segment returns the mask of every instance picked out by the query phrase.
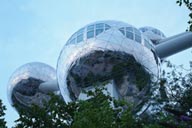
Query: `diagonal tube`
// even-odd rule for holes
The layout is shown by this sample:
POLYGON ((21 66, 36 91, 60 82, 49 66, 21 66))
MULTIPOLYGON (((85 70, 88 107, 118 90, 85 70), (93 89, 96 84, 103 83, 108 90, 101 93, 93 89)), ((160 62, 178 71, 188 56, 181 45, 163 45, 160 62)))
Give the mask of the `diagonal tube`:
POLYGON ((192 47, 192 32, 185 32, 180 34, 179 34, 165 39, 160 41, 155 47, 156 52, 158 56, 162 59, 163 59, 170 56, 187 49, 192 47))

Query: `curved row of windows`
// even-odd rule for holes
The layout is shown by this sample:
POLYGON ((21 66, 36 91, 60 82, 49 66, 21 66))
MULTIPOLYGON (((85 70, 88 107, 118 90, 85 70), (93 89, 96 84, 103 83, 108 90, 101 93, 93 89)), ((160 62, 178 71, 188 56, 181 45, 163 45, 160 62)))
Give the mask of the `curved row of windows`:
MULTIPOLYGON (((67 41, 67 45, 69 44, 73 44, 78 43, 84 40, 84 36, 86 40, 87 39, 93 38, 100 34, 101 33, 111 28, 109 25, 103 23, 99 23, 97 24, 90 25, 85 28, 82 28, 72 35, 68 42, 67 41)), ((122 33, 122 34, 128 38, 137 42, 140 43, 142 42, 141 33, 140 31, 133 27, 123 27, 118 30, 122 33)), ((154 49, 153 45, 151 44, 149 40, 145 39, 144 40, 144 44, 147 48, 152 49, 154 49)), ((146 30, 145 27, 144 29, 146 30)))
POLYGON ((140 28, 141 31, 144 32, 151 30, 153 33, 163 37, 165 37, 165 36, 160 30, 153 28, 152 29, 146 28, 140 28))
POLYGON ((136 40, 134 41, 141 43, 141 35, 140 31, 135 28, 131 27, 123 27, 119 29, 120 32, 128 38, 132 40, 136 40))
POLYGON ((105 31, 111 28, 109 25, 102 23, 97 23, 99 24, 94 24, 87 27, 87 39, 92 38, 98 35, 104 31, 105 31))
POLYGON ((71 37, 67 43, 67 45, 69 44, 73 44, 78 43, 84 40, 84 32, 86 28, 87 31, 85 37, 85 39, 89 39, 95 37, 101 33, 111 28, 109 25, 103 23, 100 23, 96 24, 90 25, 85 28, 83 28, 79 30, 71 36, 71 37))

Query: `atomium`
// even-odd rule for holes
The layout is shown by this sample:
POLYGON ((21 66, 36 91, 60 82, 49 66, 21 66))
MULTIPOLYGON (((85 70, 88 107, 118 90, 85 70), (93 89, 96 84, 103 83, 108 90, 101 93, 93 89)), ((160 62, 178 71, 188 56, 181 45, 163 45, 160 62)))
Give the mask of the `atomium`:
POLYGON ((38 62, 34 62, 32 63, 28 63, 18 68, 12 75, 9 81, 8 86, 8 96, 9 100, 12 105, 16 105, 17 109, 22 108, 27 108, 31 106, 29 105, 35 104, 40 106, 44 105, 43 104, 44 99, 46 101, 50 99, 50 97, 46 92, 41 90, 41 88, 39 88, 40 84, 44 83, 44 82, 52 80, 56 80, 56 74, 55 69, 50 66, 49 66, 46 64, 38 62))
POLYGON ((164 33, 159 30, 155 28, 151 27, 142 27, 138 29, 140 30, 140 31, 152 41, 154 45, 158 45, 156 44, 161 40, 166 38, 164 34, 162 34, 164 33))
POLYGON ((74 101, 78 99, 83 99, 80 97, 83 89, 92 88, 96 83, 101 82, 99 83, 105 82, 106 84, 113 83, 112 85, 113 90, 116 90, 114 97, 122 98, 127 100, 128 102, 137 103, 141 103, 143 98, 146 96, 150 89, 150 85, 151 81, 154 77, 158 77, 159 73, 159 66, 160 62, 158 57, 155 53, 154 46, 152 42, 144 35, 137 29, 133 26, 126 23, 121 22, 117 21, 103 21, 90 24, 82 28, 72 35, 70 39, 69 39, 61 52, 60 56, 58 60, 57 71, 57 76, 60 90, 66 102, 74 101))
POLYGON ((129 24, 118 21, 99 21, 86 25, 73 34, 65 44, 59 56, 57 64, 57 72, 55 75, 55 70, 46 64, 38 63, 29 63, 16 70, 10 79, 8 85, 8 95, 11 105, 15 104, 20 106, 26 108, 35 103, 40 106, 42 106, 42 99, 50 100, 47 93, 52 92, 62 96, 66 103, 78 100, 85 100, 88 98, 83 94, 84 90, 91 90, 97 87, 105 86, 109 92, 111 96, 117 99, 123 99, 128 102, 133 104, 136 107, 145 103, 152 86, 152 83, 158 79, 160 75, 160 67, 162 60, 183 50, 192 47, 192 32, 186 32, 170 37, 166 38, 164 34, 158 29, 151 27, 143 27, 139 29, 129 24))

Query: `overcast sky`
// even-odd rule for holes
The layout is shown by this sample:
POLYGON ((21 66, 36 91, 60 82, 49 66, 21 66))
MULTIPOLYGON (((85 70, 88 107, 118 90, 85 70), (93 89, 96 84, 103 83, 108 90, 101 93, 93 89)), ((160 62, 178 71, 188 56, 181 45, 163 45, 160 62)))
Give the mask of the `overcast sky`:
MULTIPOLYGON (((58 56, 63 46, 72 34, 80 28, 89 23, 100 20, 116 20, 126 22, 136 27, 151 26, 160 29, 168 37, 185 31, 187 27, 188 15, 188 10, 183 7, 176 6, 176 0, 93 0, 22 0, 0 0, 0 77, 0 97, 5 105, 7 106, 6 119, 9 127, 13 126, 13 121, 17 119, 18 116, 16 112, 9 104, 7 98, 7 83, 12 73, 20 66, 26 63, 31 62, 38 61, 46 63, 54 67, 56 67, 58 56)), ((187 64, 191 57, 191 49, 168 58, 174 63, 181 64, 187 64)))

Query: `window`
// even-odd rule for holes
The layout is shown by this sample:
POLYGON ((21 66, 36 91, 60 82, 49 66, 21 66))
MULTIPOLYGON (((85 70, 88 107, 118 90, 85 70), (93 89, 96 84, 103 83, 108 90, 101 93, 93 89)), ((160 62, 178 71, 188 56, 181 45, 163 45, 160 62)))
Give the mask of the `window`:
POLYGON ((126 37, 133 40, 133 34, 134 33, 130 32, 127 31, 126 33, 126 37))
POLYGON ((136 34, 135 35, 135 41, 139 42, 140 44, 141 42, 141 36, 140 36, 136 34))
POLYGON ((91 25, 87 27, 87 39, 95 37, 94 36, 94 25, 91 25))
POLYGON ((104 28, 104 24, 102 23, 98 23, 100 24, 96 24, 96 29, 103 29, 104 28))
POLYGON ((122 34, 125 35, 125 31, 124 28, 121 28, 119 29, 122 34))
POLYGON ((144 32, 147 30, 144 28, 140 28, 141 31, 144 32))
POLYGON ((152 32, 158 35, 161 35, 159 30, 155 29, 153 29, 152 32))
POLYGON ((96 36, 104 31, 103 30, 103 29, 96 29, 96 36))
POLYGON ((140 36, 141 35, 140 31, 135 28, 134 29, 134 33, 140 36))
POLYGON ((135 28, 131 27, 123 27, 119 29, 120 32, 128 38, 132 40, 134 40, 139 43, 141 43, 142 39, 141 36, 141 32, 135 28))
POLYGON ((105 30, 107 30, 111 28, 109 25, 105 24, 105 30))
POLYGON ((73 38, 70 42, 69 44, 74 44, 76 42, 76 38, 73 38))
POLYGON ((93 38, 94 37, 98 35, 106 30, 110 29, 111 27, 108 25, 103 23, 99 23, 94 25, 89 25, 87 28, 87 39, 93 38))
POLYGON ((84 28, 83 28, 78 31, 77 32, 77 43, 83 41, 83 38, 84 28))
POLYGON ((103 32, 104 28, 104 24, 102 23, 98 23, 100 24, 96 24, 96 36, 101 33, 103 32))
POLYGON ((77 31, 77 32, 73 34, 69 40, 66 45, 71 44, 79 43, 79 42, 83 41, 84 29, 86 28, 81 28, 81 29, 77 31))
POLYGON ((83 34, 79 34, 81 35, 77 36, 77 43, 83 41, 83 34))
POLYGON ((126 27, 126 31, 133 32, 133 28, 131 27, 126 27))
POLYGON ((91 25, 87 27, 87 31, 94 30, 94 25, 91 25))
POLYGON ((84 30, 84 28, 81 29, 76 32, 77 34, 78 35, 83 34, 84 30))
POLYGON ((94 36, 94 31, 93 30, 88 32, 87 33, 87 39, 95 37, 94 36))

